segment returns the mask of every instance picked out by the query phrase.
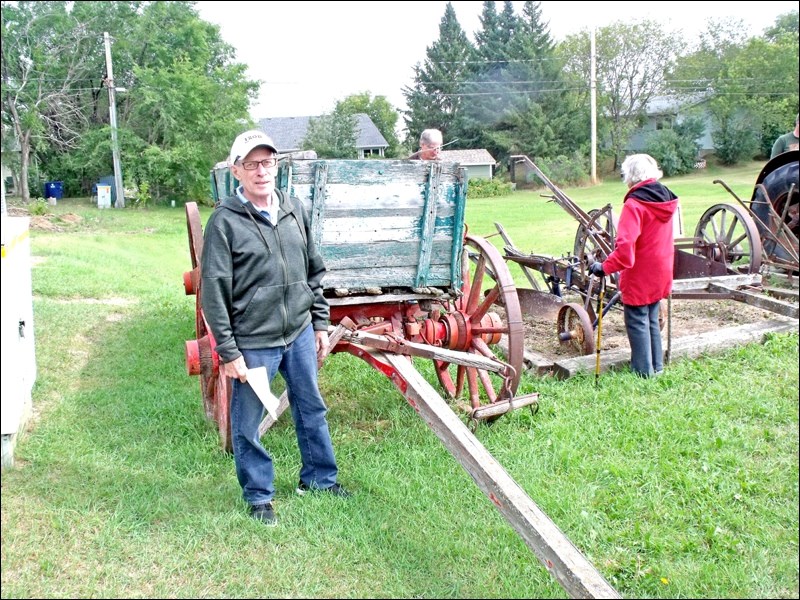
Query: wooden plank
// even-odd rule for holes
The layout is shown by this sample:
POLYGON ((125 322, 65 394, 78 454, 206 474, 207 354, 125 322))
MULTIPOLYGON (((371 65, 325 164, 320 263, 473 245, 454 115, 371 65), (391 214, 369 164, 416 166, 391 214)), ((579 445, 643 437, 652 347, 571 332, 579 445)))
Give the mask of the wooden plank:
MULTIPOLYGON (((330 165, 329 180, 336 183, 343 182, 364 185, 383 185, 389 182, 406 182, 419 184, 425 180, 427 169, 426 162, 412 162, 400 160, 376 160, 327 160, 330 165)), ((294 162, 295 171, 294 180, 296 184, 307 184, 313 182, 313 165, 321 161, 298 161, 294 162)))
POLYGON ((318 246, 323 242, 323 226, 325 214, 325 206, 327 195, 327 191, 326 187, 328 170, 328 163, 324 162, 318 162, 315 168, 315 179, 312 199, 311 218, 311 228, 313 239, 318 246))
MULTIPOLYGON (((400 241, 398 242, 385 242, 378 244, 344 244, 328 245, 321 248, 321 252, 328 270, 337 270, 356 269, 368 266, 377 268, 388 267, 398 267, 415 264, 419 247, 415 241, 400 241)), ((432 265, 444 265, 449 268, 449 253, 452 242, 451 238, 436 238, 432 238, 432 265)))
MULTIPOLYGON (((401 267, 366 268, 339 271, 328 271, 323 279, 322 284, 324 289, 345 288, 395 287, 406 288, 414 288, 416 279, 416 266, 411 266, 401 267)), ((450 287, 450 269, 448 265, 434 265, 429 274, 427 287, 450 287)))
POLYGON ((399 355, 420 357, 435 360, 440 360, 445 362, 498 373, 505 369, 506 365, 498 360, 477 354, 452 350, 427 344, 417 343, 405 340, 398 340, 384 336, 362 331, 353 331, 343 333, 342 339, 357 345, 369 347, 399 355))
POLYGON ((734 289, 724 285, 718 285, 712 282, 709 286, 709 291, 713 293, 729 293, 733 299, 740 301, 752 306, 773 312, 788 317, 798 319, 798 305, 770 297, 764 294, 740 289, 734 289))
POLYGON ((757 273, 755 274, 746 274, 726 275, 673 280, 672 293, 686 291, 706 290, 711 282, 731 287, 735 287, 743 285, 760 285, 763 277, 757 273))
POLYGON ((426 285, 431 261, 432 241, 435 225, 440 193, 440 181, 442 170, 441 163, 431 161, 428 179, 426 183, 424 203, 420 227, 418 232, 419 250, 415 287, 421 287, 426 285))
POLYGON ((357 295, 327 298, 331 307, 346 306, 359 306, 371 304, 390 303, 397 303, 413 301, 418 302, 421 300, 431 300, 431 294, 414 293, 392 294, 385 293, 378 295, 357 295))
POLYGON ((422 218, 419 229, 419 257, 417 261, 417 272, 416 287, 423 287, 427 284, 431 261, 431 255, 433 243, 433 234, 436 223, 436 215, 439 204, 439 197, 441 192, 439 188, 439 180, 442 174, 442 164, 437 162, 431 162, 428 174, 428 179, 425 184, 425 203, 422 209, 422 218))
POLYGON ((621 598, 619 594, 514 480, 453 412, 428 382, 417 372, 405 357, 376 352, 380 360, 390 363, 408 385, 404 394, 408 402, 434 432, 447 449, 474 480, 476 484, 523 539, 539 560, 571 597, 608 598, 621 598))
MULTIPOLYGON (((390 241, 420 241, 421 220, 419 216, 405 217, 380 215, 371 217, 363 216, 354 218, 336 219, 330 219, 326 222, 323 236, 319 238, 322 245, 353 243, 380 243, 390 241)), ((451 238, 452 222, 444 221, 438 223, 434 223, 428 234, 440 238, 451 238)))
MULTIPOLYGON (((798 320, 777 316, 774 319, 711 331, 700 334, 673 339, 671 349, 671 360, 678 358, 696 358, 704 354, 715 353, 749 343, 763 343, 766 333, 798 333, 798 320)), ((596 354, 588 355, 555 361, 552 372, 557 376, 564 379, 580 373, 593 373, 595 368, 596 354)), ((600 368, 601 372, 627 365, 630 361, 630 349, 602 352, 600 368)))
POLYGON ((768 286, 764 286, 763 291, 769 295, 779 299, 797 302, 800 300, 800 292, 796 289, 790 289, 768 286))
MULTIPOLYGON (((320 358, 323 362, 335 345, 340 341, 342 336, 347 330, 345 326, 340 324, 332 330, 329 336, 329 352, 320 358)), ((288 391, 284 391, 279 398, 279 404, 276 410, 276 416, 278 419, 289 406, 288 397, 288 391)), ((266 432, 276 421, 271 415, 267 412, 259 427, 259 437, 263 436, 266 432)))
POLYGON ((460 167, 456 172, 456 184, 452 191, 453 196, 452 200, 455 204, 456 208, 456 212, 454 216, 453 239, 451 254, 451 280, 453 288, 460 289, 462 285, 462 263, 461 258, 463 250, 463 243, 466 230, 465 220, 466 198, 466 194, 468 182, 466 174, 466 169, 460 167))

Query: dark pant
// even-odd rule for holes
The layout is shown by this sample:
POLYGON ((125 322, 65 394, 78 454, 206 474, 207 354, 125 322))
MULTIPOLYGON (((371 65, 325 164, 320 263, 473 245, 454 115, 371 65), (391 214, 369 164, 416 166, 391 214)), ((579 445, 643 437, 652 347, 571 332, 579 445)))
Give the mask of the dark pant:
MULTIPOLYGON (((314 332, 310 324, 297 339, 286 347, 268 348, 256 350, 241 350, 248 368, 266 366, 270 381, 278 371, 285 380, 301 458, 300 480, 311 487, 327 488, 336 483, 337 469, 326 417, 327 408, 319 391, 317 380, 317 361, 314 332)), ((253 505, 264 504, 272 500, 275 492, 273 460, 260 441, 257 429, 266 411, 250 385, 234 378, 231 407, 232 438, 237 477, 242 488, 244 500, 253 505)))
POLYGON ((643 377, 649 377, 663 370, 663 358, 662 343, 659 322, 660 301, 651 304, 642 306, 624 305, 624 320, 631 350, 631 368, 633 372, 643 377))

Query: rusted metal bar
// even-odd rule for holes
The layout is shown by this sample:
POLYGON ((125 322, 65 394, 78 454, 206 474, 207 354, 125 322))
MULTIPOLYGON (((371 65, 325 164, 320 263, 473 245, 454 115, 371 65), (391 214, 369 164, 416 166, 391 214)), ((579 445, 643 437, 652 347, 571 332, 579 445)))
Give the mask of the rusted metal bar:
POLYGON ((525 155, 513 155, 509 158, 516 162, 523 162, 536 173, 537 177, 550 189, 553 194, 552 199, 575 219, 584 226, 587 235, 593 238, 597 246, 604 252, 606 256, 612 252, 613 248, 613 244, 607 231, 595 228, 596 220, 573 201, 559 188, 525 155))

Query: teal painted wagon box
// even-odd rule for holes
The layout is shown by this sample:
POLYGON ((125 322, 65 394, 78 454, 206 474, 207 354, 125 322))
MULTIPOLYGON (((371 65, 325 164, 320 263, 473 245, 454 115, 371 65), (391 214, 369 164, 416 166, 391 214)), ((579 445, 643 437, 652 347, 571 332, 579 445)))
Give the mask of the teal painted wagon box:
MULTIPOLYGON (((396 292, 417 288, 439 288, 451 293, 460 288, 466 194, 466 172, 456 163, 391 160, 281 160, 276 187, 300 199, 309 210, 314 237, 328 270, 323 282, 325 289, 356 294, 381 288, 381 292, 396 292)), ((221 196, 231 192, 235 184, 224 166, 212 173, 212 181, 221 196)))

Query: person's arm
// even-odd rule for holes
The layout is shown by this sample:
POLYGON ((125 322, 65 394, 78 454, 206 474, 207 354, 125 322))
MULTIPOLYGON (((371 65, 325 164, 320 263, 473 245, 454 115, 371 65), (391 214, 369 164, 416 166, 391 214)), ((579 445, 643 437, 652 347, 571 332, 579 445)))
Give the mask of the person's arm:
MULTIPOLYGON (((215 225, 216 221, 213 214, 206 227, 203 251, 201 258, 202 281, 200 293, 203 312, 217 345, 215 349, 223 363, 234 363, 242 357, 233 334, 231 321, 233 268, 230 245, 223 232, 215 225)), ((240 377, 240 369, 235 366, 225 370, 227 375, 240 377), (233 373, 228 372, 233 369, 233 373)), ((242 359, 240 367, 244 368, 244 363, 242 359)))
POLYGON ((610 274, 633 267, 636 259, 635 252, 636 243, 641 232, 641 216, 640 211, 634 209, 632 201, 628 200, 623 206, 617 228, 614 251, 602 262, 602 268, 605 274, 610 274))
POLYGON ((772 146, 772 151, 769 156, 771 158, 775 158, 779 154, 783 154, 783 136, 780 136, 775 142, 772 146))
POLYGON ((783 135, 778 137, 773 145, 770 157, 770 159, 774 158, 785 151, 784 137, 783 135))

